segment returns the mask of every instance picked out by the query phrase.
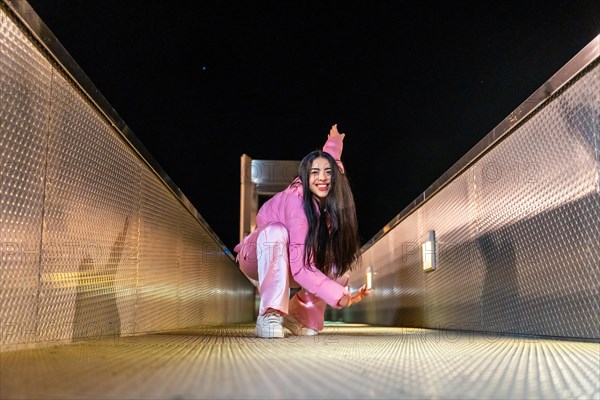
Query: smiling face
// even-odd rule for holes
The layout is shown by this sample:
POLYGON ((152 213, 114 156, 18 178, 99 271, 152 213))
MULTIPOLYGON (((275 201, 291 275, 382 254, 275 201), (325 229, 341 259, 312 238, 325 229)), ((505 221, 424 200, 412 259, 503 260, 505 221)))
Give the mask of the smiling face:
POLYGON ((326 158, 318 157, 313 160, 309 173, 309 186, 312 193, 322 202, 323 202, 329 193, 331 188, 332 174, 332 168, 329 161, 326 158))

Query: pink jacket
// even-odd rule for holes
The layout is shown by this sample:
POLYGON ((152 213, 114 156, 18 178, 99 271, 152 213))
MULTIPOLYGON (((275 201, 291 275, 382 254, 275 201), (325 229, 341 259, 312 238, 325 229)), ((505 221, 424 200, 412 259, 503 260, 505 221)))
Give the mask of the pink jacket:
MULTIPOLYGON (((256 230, 272 222, 282 223, 287 229, 289 234, 289 255, 290 269, 293 279, 307 291, 317 296, 333 307, 338 308, 338 302, 345 294, 349 294, 345 288, 334 280, 324 274, 311 264, 308 269, 304 263, 304 243, 308 229, 308 222, 303 207, 303 189, 301 183, 297 181, 265 202, 258 212, 256 219, 256 230)), ((338 136, 329 138, 322 149, 335 159, 342 170, 341 157, 343 146, 343 139, 338 136)))

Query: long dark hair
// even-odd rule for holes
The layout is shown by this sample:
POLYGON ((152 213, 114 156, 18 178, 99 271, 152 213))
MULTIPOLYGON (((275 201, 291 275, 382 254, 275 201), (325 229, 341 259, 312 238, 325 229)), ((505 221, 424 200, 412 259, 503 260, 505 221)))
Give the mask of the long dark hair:
POLYGON ((333 157, 326 152, 317 150, 310 153, 301 161, 299 169, 299 176, 303 189, 303 205, 308 223, 308 230, 304 245, 304 262, 307 268, 314 262, 315 267, 325 274, 339 277, 350 271, 354 263, 360 259, 360 241, 355 204, 347 176, 342 173, 333 157), (321 206, 314 196, 310 189, 310 173, 313 161, 320 157, 327 159, 331 166, 332 171, 330 187, 330 191, 326 198, 325 207, 321 206))

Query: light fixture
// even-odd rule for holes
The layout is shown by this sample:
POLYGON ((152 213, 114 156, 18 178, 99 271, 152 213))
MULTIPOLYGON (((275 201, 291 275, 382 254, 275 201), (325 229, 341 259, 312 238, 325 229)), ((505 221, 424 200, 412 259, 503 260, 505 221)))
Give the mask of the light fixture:
POLYGON ((428 240, 422 243, 422 255, 423 271, 432 271, 436 269, 436 254, 435 231, 431 229, 428 233, 428 240))
POLYGON ((367 290, 371 290, 373 286, 373 268, 372 266, 368 266, 366 274, 366 288, 367 290))

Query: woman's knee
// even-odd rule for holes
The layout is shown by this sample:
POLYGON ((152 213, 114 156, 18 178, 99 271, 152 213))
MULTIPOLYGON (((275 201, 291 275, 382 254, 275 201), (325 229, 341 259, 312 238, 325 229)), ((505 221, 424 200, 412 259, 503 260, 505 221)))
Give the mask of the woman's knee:
POLYGON ((289 234, 287 229, 285 225, 279 222, 271 223, 263 228, 264 240, 265 242, 276 243, 274 242, 283 243, 288 243, 289 239, 289 234))

